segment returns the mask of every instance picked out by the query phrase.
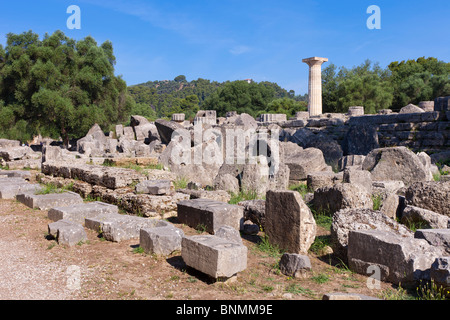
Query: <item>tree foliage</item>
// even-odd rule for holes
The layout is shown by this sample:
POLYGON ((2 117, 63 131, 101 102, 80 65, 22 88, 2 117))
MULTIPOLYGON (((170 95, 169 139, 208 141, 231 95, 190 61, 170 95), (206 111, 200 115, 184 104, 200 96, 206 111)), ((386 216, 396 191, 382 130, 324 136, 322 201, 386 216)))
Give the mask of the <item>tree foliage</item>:
POLYGON ((46 34, 41 41, 36 33, 29 31, 21 34, 7 34, 7 47, 0 47, 0 115, 4 115, 0 134, 9 138, 28 140, 34 135, 40 134, 56 138, 61 137, 67 143, 70 138, 77 138, 85 135, 91 126, 96 123, 106 129, 128 117, 134 102, 127 94, 127 86, 124 80, 114 75, 115 60, 112 43, 108 41, 99 46, 91 36, 78 41, 68 38, 62 31, 56 31, 52 35, 46 34))
POLYGON ((378 64, 374 64, 369 60, 358 66, 348 69, 344 67, 338 68, 332 63, 322 71, 323 93, 324 112, 347 112, 350 106, 365 106, 365 113, 375 113, 379 110, 390 108, 396 111, 410 103, 417 104, 421 101, 433 100, 437 97, 450 95, 450 63, 446 63, 435 58, 423 58, 399 62, 393 62, 385 69, 381 68, 378 64))

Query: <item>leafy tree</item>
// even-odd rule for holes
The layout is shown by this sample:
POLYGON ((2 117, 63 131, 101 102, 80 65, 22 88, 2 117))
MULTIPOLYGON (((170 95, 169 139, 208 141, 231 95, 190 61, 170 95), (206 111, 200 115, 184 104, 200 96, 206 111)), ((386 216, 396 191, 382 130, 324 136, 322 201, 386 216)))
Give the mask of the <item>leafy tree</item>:
POLYGON ((185 76, 184 75, 180 75, 174 78, 175 83, 176 82, 185 82, 187 81, 185 76))
POLYGON ((128 117, 135 101, 128 95, 125 81, 114 75, 115 60, 112 43, 108 41, 99 46, 91 36, 78 41, 69 38, 61 31, 56 31, 52 35, 46 34, 41 41, 36 33, 29 31, 21 34, 7 34, 7 48, 0 47, 0 99, 3 103, 0 107, 0 113, 5 115, 6 123, 3 133, 9 130, 9 137, 16 132, 21 140, 28 140, 35 134, 49 135, 54 138, 62 137, 67 146, 69 138, 78 138, 85 135, 91 126, 95 123, 106 129, 128 117))
POLYGON ((264 113, 286 114, 288 119, 295 116, 296 113, 300 111, 307 111, 307 103, 303 101, 297 101, 293 99, 288 98, 284 98, 276 99, 269 103, 267 108, 264 113))
POLYGON ((388 67, 392 73, 391 82, 395 91, 393 104, 392 108, 397 110, 410 103, 417 104, 421 101, 433 100, 437 97, 450 95, 450 63, 446 63, 430 56, 429 58, 422 57, 416 60, 398 61, 392 62, 388 67))
POLYGON ((393 89, 389 80, 390 74, 388 70, 384 70, 377 64, 372 65, 371 61, 369 59, 359 66, 348 69, 342 66, 336 74, 337 69, 335 65, 331 64, 324 70, 323 85, 324 90, 323 92, 324 112, 338 112, 343 113, 347 112, 350 106, 364 106, 366 113, 376 113, 376 111, 390 107, 393 99, 393 89))

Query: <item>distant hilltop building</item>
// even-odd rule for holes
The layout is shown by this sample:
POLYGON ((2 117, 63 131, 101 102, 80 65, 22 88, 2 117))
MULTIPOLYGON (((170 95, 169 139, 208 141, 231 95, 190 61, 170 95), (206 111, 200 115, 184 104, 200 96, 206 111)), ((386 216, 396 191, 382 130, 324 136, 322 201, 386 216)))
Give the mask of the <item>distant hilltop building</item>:
POLYGON ((247 83, 251 84, 253 81, 253 79, 245 79, 242 81, 247 81, 247 83))

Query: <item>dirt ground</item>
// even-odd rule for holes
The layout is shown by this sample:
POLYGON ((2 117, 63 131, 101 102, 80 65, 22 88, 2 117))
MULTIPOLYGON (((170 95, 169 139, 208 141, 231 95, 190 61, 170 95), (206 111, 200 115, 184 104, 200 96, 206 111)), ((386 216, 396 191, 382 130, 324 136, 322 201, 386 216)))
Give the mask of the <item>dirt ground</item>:
MULTIPOLYGON (((320 300, 325 293, 338 292, 357 293, 379 298, 385 298, 387 292, 395 295, 396 289, 389 284, 382 283, 380 289, 369 289, 367 285, 367 277, 352 273, 343 264, 336 266, 329 255, 319 256, 309 253, 312 269, 304 278, 291 278, 281 274, 277 265, 280 256, 261 250, 258 244, 261 234, 257 236, 245 236, 244 243, 248 248, 248 267, 235 278, 225 282, 215 281, 185 265, 179 252, 175 253, 167 258, 139 253, 139 239, 115 243, 103 240, 96 232, 88 230, 88 241, 73 247, 66 247, 47 237, 47 226, 51 222, 47 217, 47 211, 33 210, 14 200, 0 200, 0 299, 5 300, 256 300, 320 300)), ((184 225, 177 224, 174 217, 173 223, 188 235, 200 234, 199 232, 184 225)), ((327 231, 319 228, 318 235, 327 235, 327 231)))

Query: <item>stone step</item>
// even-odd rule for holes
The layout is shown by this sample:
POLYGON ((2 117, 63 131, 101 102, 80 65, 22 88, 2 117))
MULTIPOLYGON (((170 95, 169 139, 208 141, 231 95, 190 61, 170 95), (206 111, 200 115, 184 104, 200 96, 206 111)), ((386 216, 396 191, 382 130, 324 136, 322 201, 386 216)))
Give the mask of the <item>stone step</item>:
POLYGON ((181 254, 184 261, 188 266, 195 269, 216 279, 221 278, 229 278, 246 269, 247 267, 247 247, 232 241, 213 235, 201 235, 197 236, 185 237, 182 240, 182 247, 181 254))
POLYGON ((85 241, 87 239, 87 235, 82 225, 79 224, 72 221, 63 219, 56 222, 50 223, 48 226, 48 231, 49 235, 55 238, 59 244, 73 246, 77 244, 81 241, 85 241))
POLYGON ((0 199, 15 199, 18 194, 26 192, 31 192, 33 193, 39 191, 42 187, 38 184, 30 184, 29 182, 25 181, 23 182, 16 182, 4 183, 0 183, 0 199))
POLYGON ((84 203, 61 207, 54 207, 48 211, 48 218, 54 221, 63 220, 61 219, 68 220, 84 225, 86 218, 93 218, 101 214, 118 214, 119 211, 117 206, 102 202, 96 201, 97 202, 84 203))
POLYGON ((146 228, 154 228, 160 220, 127 215, 102 213, 92 218, 85 218, 85 227, 95 231, 103 235, 104 238, 109 241, 118 242, 125 240, 136 239, 140 237, 140 230, 146 228))
POLYGON ((183 223, 193 228, 196 228, 200 226, 204 227, 206 232, 213 234, 222 226, 230 226, 238 230, 240 230, 243 225, 243 207, 222 202, 206 199, 195 199, 191 200, 184 200, 177 203, 177 214, 179 223, 183 223))
POLYGON ((82 197, 78 194, 73 192, 69 192, 48 194, 44 194, 40 195, 29 191, 23 193, 17 194, 16 199, 20 202, 33 209, 48 210, 55 207, 60 207, 83 203, 82 197))
POLYGON ((144 252, 163 256, 167 256, 171 254, 175 251, 181 251, 181 242, 183 237, 185 236, 182 230, 173 226, 173 225, 166 221, 162 220, 156 223, 155 227, 151 228, 144 228, 140 230, 140 247, 144 249, 144 252))

